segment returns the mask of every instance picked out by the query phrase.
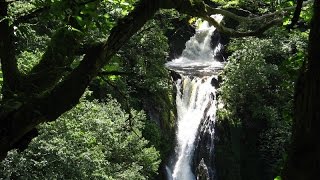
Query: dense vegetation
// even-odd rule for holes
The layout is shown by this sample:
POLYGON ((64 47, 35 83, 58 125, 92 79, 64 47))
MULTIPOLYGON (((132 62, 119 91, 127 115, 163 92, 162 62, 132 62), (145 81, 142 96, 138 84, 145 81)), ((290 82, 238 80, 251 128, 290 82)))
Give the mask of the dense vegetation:
MULTIPOLYGON (((272 179, 282 173, 282 177, 287 179, 311 179, 317 177, 316 172, 310 173, 312 168, 319 169, 318 165, 312 166, 305 156, 310 156, 309 152, 303 155, 310 145, 318 143, 310 135, 307 143, 301 142, 305 147, 292 146, 291 142, 296 142, 297 130, 306 117, 299 116, 301 122, 297 124, 296 115, 302 112, 300 108, 307 108, 297 100, 297 96, 301 95, 301 81, 297 82, 309 67, 308 60, 308 40, 311 10, 307 5, 301 12, 301 18, 293 31, 290 19, 285 20, 280 28, 274 28, 266 32, 264 36, 257 38, 248 37, 231 41, 228 46, 229 54, 228 63, 222 75, 224 79, 220 89, 222 103, 224 103, 224 107, 219 110, 219 121, 217 125, 218 137, 226 136, 216 141, 217 146, 216 163, 222 165, 217 167, 220 178, 225 179, 272 179), (303 175, 296 169, 292 172, 292 167, 302 167, 294 164, 303 162, 308 164, 308 168, 303 168, 307 173, 303 175), (293 129, 293 139, 290 138, 293 129)), ((265 2, 259 2, 263 4, 255 4, 245 3, 246 8, 260 7, 255 9, 259 11, 268 11, 282 7, 284 2, 273 2, 267 7, 265 2)), ((311 116, 312 121, 318 122, 315 117, 311 116)), ((299 140, 304 141, 301 135, 299 140)), ((317 163, 317 158, 313 157, 317 163)))
MULTIPOLYGON (((302 55, 305 51, 307 43, 307 33, 293 32, 288 36, 283 29, 274 29, 261 39, 252 37, 234 40, 229 44, 228 49, 232 52, 228 59, 228 63, 225 68, 223 75, 223 81, 220 89, 221 99, 225 106, 219 110, 219 123, 228 125, 231 129, 226 129, 221 136, 226 133, 237 134, 232 140, 230 138, 225 144, 231 145, 234 155, 231 155, 238 167, 233 169, 232 176, 237 176, 244 179, 271 179, 280 173, 289 147, 292 124, 292 119, 294 87, 303 60, 302 55)), ((221 157, 224 153, 217 150, 221 157)))
POLYGON ((150 179, 157 171, 160 162, 159 153, 154 147, 148 147, 148 141, 143 138, 141 132, 144 128, 145 116, 143 112, 132 111, 131 126, 128 121, 129 115, 125 113, 121 109, 119 104, 114 100, 110 100, 106 103, 91 102, 83 100, 72 110, 62 116, 55 122, 44 124, 39 127, 40 135, 34 139, 26 150, 20 153, 16 151, 12 151, 1 165, 0 172, 0 178, 21 179, 150 179))
POLYGON ((316 0, 304 4, 302 0, 296 2, 289 0, 280 1, 264 0, 255 1, 193 0, 53 0, 10 1, 0 0, 0 49, 1 71, 0 142, 0 178, 23 179, 154 179, 161 161, 165 161, 173 143, 174 112, 173 93, 169 72, 163 66, 167 59, 174 36, 179 30, 177 22, 193 22, 195 17, 201 18, 216 26, 218 31, 228 37, 238 37, 227 44, 229 59, 222 76, 223 81, 220 90, 220 100, 224 105, 219 111, 217 151, 216 159, 218 176, 222 179, 271 179, 281 175, 284 180, 310 180, 319 177, 319 157, 320 148, 317 137, 320 127, 319 104, 320 68, 320 1, 316 0), (209 15, 220 13, 225 16, 225 22, 219 24, 209 15))
MULTIPOLYGON (((170 21, 166 19, 161 20, 161 16, 174 17, 170 11, 157 15, 160 17, 149 22, 116 53, 107 65, 103 67, 97 76, 88 86, 90 91, 73 110, 64 114, 56 121, 40 125, 25 136, 26 138, 17 145, 15 150, 11 151, 1 165, 0 178, 21 179, 121 179, 151 179, 157 175, 160 162, 166 158, 173 145, 171 136, 174 119, 173 115, 174 111, 171 94, 172 87, 168 72, 163 65, 169 52, 167 38, 164 34, 171 25, 170 21), (29 145, 29 141, 36 136, 29 145)), ((13 105, 6 91, 7 86, 2 87, 3 102, 11 109, 20 107, 22 102, 34 97, 47 93, 58 79, 54 78, 58 74, 62 75, 62 79, 66 78, 83 58, 82 54, 91 46, 99 45, 109 34, 116 21, 132 10, 134 1, 79 2, 75 4, 64 1, 17 1, 10 4, 8 8, 9 23, 13 24, 15 46, 16 60, 19 75, 24 81, 20 88, 25 92, 12 92, 17 104, 13 105), (42 17, 32 16, 39 13, 42 17), (50 77, 43 78, 49 72, 50 77), (74 40, 79 37, 81 41, 74 40), (53 69, 56 64, 58 69, 53 69)), ((5 78, 5 72, 1 71, 2 77, 5 78)), ((6 84, 2 79, 0 85, 6 84)))

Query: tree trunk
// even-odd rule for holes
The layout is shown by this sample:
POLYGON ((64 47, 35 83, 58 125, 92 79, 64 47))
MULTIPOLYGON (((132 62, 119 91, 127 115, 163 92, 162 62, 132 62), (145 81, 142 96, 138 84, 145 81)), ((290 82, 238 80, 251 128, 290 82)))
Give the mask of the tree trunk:
POLYGON ((311 29, 309 37, 309 43, 307 61, 305 69, 302 72, 296 85, 294 112, 294 118, 292 142, 291 148, 289 154, 283 173, 282 178, 285 180, 314 180, 320 178, 320 109, 319 111, 320 103, 320 0, 314 0, 314 13, 311 24, 311 29))

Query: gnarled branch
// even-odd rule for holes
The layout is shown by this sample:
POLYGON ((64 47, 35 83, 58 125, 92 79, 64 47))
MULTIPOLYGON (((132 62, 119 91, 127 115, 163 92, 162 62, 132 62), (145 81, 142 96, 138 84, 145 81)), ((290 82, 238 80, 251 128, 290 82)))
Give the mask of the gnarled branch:
POLYGON ((17 24, 21 23, 26 22, 29 20, 37 17, 43 13, 47 12, 50 8, 50 6, 46 6, 39 8, 25 15, 21 16, 18 17, 13 23, 13 24, 17 24))
POLYGON ((233 37, 237 37, 254 36, 258 36, 260 35, 270 28, 277 24, 279 24, 282 22, 282 18, 278 18, 270 21, 266 23, 258 28, 254 30, 246 31, 238 31, 234 29, 226 27, 217 22, 215 19, 209 16, 204 16, 206 17, 201 17, 204 19, 214 26, 215 26, 218 31, 229 36, 233 37))
POLYGON ((298 22, 302 8, 303 4, 303 0, 297 0, 297 3, 295 11, 293 16, 291 20, 291 22, 287 27, 288 30, 292 29, 297 22, 298 22))
MULTIPOLYGON (((289 14, 290 11, 294 10, 294 7, 291 7, 285 8, 280 11, 278 11, 260 16, 252 17, 246 17, 237 15, 229 11, 217 8, 213 8, 209 6, 205 5, 207 14, 220 14, 224 16, 235 20, 239 22, 248 24, 253 23, 257 23, 262 24, 257 28, 253 30, 243 31, 238 31, 234 29, 223 26, 225 25, 220 24, 213 19, 208 16, 206 16, 200 17, 206 20, 217 28, 218 31, 227 35, 234 37, 255 36, 261 35, 264 32, 275 25, 280 24, 283 20, 283 16, 289 14), (262 20, 265 23, 261 23, 262 20)), ((307 4, 311 2, 312 1, 308 1, 303 4, 307 4)), ((302 2, 301 5, 302 7, 302 2)), ((295 14, 297 13, 296 11, 295 14)))

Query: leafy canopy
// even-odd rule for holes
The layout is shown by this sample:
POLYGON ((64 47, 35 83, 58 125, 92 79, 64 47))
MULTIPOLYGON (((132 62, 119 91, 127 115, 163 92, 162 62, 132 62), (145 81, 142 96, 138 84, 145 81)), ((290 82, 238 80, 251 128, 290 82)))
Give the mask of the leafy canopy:
POLYGON ((154 147, 148 147, 148 141, 141 137, 141 130, 144 126, 145 116, 143 112, 132 111, 131 127, 128 123, 128 114, 124 113, 117 102, 111 99, 106 103, 91 102, 84 100, 73 109, 60 117, 57 121, 44 124, 39 127, 40 135, 34 139, 26 150, 20 153, 16 151, 10 151, 8 156, 0 165, 0 178, 27 179, 114 179, 148 179, 156 173, 160 162, 159 158, 160 156, 154 147))

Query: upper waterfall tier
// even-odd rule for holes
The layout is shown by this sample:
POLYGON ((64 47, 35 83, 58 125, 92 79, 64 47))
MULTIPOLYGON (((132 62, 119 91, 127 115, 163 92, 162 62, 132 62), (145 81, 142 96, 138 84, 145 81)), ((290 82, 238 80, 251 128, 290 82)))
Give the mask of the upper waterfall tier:
MULTIPOLYGON (((172 70, 181 74, 190 75, 202 76, 207 75, 211 75, 224 67, 224 63, 217 60, 217 54, 219 54, 222 46, 220 43, 215 43, 218 44, 214 47, 212 47, 211 42, 211 38, 213 35, 215 30, 215 26, 210 26, 206 21, 200 25, 196 31, 196 34, 186 43, 186 47, 183 51, 181 57, 178 58, 166 63, 166 67, 172 70)), ((223 19, 221 15, 214 15, 213 17, 219 22, 223 19)))

